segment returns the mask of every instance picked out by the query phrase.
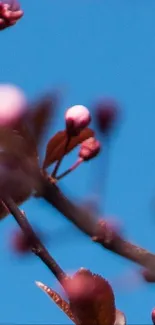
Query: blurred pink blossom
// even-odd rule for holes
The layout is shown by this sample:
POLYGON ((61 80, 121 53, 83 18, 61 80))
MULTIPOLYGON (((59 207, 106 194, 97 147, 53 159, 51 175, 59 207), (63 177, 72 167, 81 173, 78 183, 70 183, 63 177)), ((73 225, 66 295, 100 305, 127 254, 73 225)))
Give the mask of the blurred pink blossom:
MULTIPOLYGON (((11 234, 9 237, 9 243, 11 247, 12 250, 16 253, 21 254, 19 255, 24 255, 30 252, 32 248, 34 245, 34 241, 33 237, 27 234, 27 236, 19 229, 15 229, 11 234)), ((35 228, 35 232, 38 238, 44 242, 47 238, 43 235, 46 235, 41 231, 35 228)))
POLYGON ((20 8, 20 7, 19 3, 15 0, 3 0, 5 1, 0 1, 0 30, 2 30, 9 27, 13 25, 23 16, 23 12, 20 8))
POLYGON ((13 85, 7 84, 1 84, 0 87, 0 126, 8 126, 15 122, 23 113, 25 110, 27 103, 26 97, 25 96, 22 90, 21 90, 17 87, 13 85))
POLYGON ((5 4, 8 5, 9 5, 9 9, 12 11, 16 11, 20 10, 20 5, 18 1, 16 0, 1 0, 0 2, 5 5, 5 4))
POLYGON ((153 308, 152 313, 151 315, 153 324, 155 324, 155 308, 153 308))
POLYGON ((28 253, 31 249, 31 242, 24 234, 21 230, 17 230, 12 233, 11 242, 11 246, 13 250, 17 253, 24 254, 24 253, 28 253))
POLYGON ((97 124, 101 132, 105 133, 105 134, 110 132, 114 124, 118 118, 118 112, 119 114, 118 108, 118 104, 113 100, 108 99, 104 99, 97 103, 96 104, 94 110, 95 108, 95 115, 97 124))
POLYGON ((141 274, 144 280, 148 283, 155 283, 155 278, 154 274, 149 271, 148 269, 143 269, 142 271, 141 269, 141 274))

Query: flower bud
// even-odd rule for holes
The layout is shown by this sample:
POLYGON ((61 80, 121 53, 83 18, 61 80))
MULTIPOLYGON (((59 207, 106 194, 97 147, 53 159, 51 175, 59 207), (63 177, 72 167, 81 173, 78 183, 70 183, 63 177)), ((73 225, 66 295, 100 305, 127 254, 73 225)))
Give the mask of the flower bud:
POLYGON ((0 1, 0 30, 2 30, 9 27, 13 25, 23 16, 23 12, 20 8, 20 7, 19 3, 15 0, 4 0, 0 1))
POLYGON ((151 273, 152 272, 146 269, 145 269, 141 271, 141 274, 144 280, 148 283, 155 283, 155 274, 151 273))
POLYGON ((66 124, 66 128, 69 134, 73 136, 75 136, 79 134, 81 130, 82 130, 86 127, 87 127, 91 120, 91 116, 89 111, 85 106, 81 105, 77 105, 70 107, 66 112, 65 116, 66 124))
POLYGON ((155 308, 153 308, 151 315, 152 321, 154 325, 155 325, 155 308))
POLYGON ((1 84, 0 87, 0 126, 8 126, 12 125, 15 121, 19 119, 24 112, 27 104, 26 98, 23 92, 18 88, 12 85, 6 84, 1 84))
MULTIPOLYGON (((15 253, 21 254, 23 255, 30 252, 35 245, 34 238, 27 232, 26 234, 21 231, 23 230, 19 229, 18 230, 14 230, 11 235, 11 238, 10 245, 12 249, 15 253)), ((44 234, 40 231, 37 229, 35 229, 35 234, 36 232, 37 237, 43 241, 44 241, 44 234)))
POLYGON ((117 105, 114 101, 108 100, 104 100, 97 104, 95 108, 96 121, 99 128, 101 132, 108 133, 112 128, 114 123, 118 117, 118 109, 117 105))
POLYGON ((95 139, 96 138, 91 137, 89 138, 83 142, 82 143, 80 148, 79 157, 86 161, 87 161, 95 157, 99 153, 101 148, 100 146, 100 142, 95 139))
POLYGON ((31 249, 31 240, 27 237, 25 235, 21 230, 17 230, 19 231, 15 231, 12 235, 11 242, 12 249, 16 252, 22 254, 29 252, 31 249))

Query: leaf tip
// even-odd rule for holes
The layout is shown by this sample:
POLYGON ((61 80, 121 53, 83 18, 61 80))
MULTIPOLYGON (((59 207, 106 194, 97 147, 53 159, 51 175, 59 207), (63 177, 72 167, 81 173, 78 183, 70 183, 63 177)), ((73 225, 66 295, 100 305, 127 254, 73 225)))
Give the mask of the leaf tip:
POLYGON ((42 289, 43 291, 45 286, 42 282, 38 281, 35 281, 36 286, 42 289))

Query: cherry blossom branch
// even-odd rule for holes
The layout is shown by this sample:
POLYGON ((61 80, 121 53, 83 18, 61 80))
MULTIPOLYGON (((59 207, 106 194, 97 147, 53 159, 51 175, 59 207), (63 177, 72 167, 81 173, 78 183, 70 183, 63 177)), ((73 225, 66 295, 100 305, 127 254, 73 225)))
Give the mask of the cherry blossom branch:
POLYGON ((4 203, 7 208, 13 216, 20 227, 22 231, 31 244, 31 249, 33 253, 41 259, 43 263, 47 266, 57 279, 61 284, 61 281, 68 276, 65 273, 56 262, 42 243, 36 234, 33 230, 25 215, 18 207, 13 200, 9 197, 6 197, 2 199, 4 203))
POLYGON ((155 274, 155 255, 144 249, 138 246, 134 245, 117 234, 115 230, 111 229, 111 228, 107 222, 103 220, 97 223, 95 216, 88 211, 76 205, 65 196, 63 194, 57 185, 50 183, 50 181, 41 175, 42 179, 42 193, 38 193, 48 202, 53 206, 69 220, 83 232, 92 238, 96 242, 100 244, 100 245, 114 253, 126 258, 144 267, 149 270, 152 274, 155 274))

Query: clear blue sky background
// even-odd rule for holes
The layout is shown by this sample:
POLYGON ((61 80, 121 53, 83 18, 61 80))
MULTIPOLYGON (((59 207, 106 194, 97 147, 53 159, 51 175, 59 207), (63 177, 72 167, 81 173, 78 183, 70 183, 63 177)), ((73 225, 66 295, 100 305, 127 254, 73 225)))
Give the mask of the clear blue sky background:
MULTIPOLYGON (((152 207, 152 199, 155 193, 155 149, 154 145, 155 133, 155 0, 149 0, 43 0, 34 0, 30 1, 22 0, 21 4, 25 13, 24 18, 14 27, 0 33, 1 44, 0 55, 0 82, 11 82, 23 88, 29 99, 34 99, 42 92, 56 86, 61 86, 64 91, 64 97, 55 128, 50 130, 48 137, 56 130, 64 127, 63 116, 66 107, 75 104, 90 105, 93 99, 99 96, 112 96, 122 103, 124 114, 124 121, 116 138, 113 143, 109 178, 106 196, 106 216, 116 216, 122 222, 127 238, 151 251, 155 251, 155 212, 152 207)), ((31 199, 22 206, 32 223, 36 224, 52 237, 53 229, 61 230, 65 228, 65 235, 48 240, 47 246, 55 258, 65 270, 76 270, 81 266, 88 268, 95 272, 99 273, 114 283, 117 307, 126 313, 128 324, 151 324, 150 315, 152 309, 155 304, 155 287, 144 284, 135 287, 129 283, 130 290, 125 287, 118 287, 116 279, 136 269, 134 265, 105 251, 80 234, 60 215, 44 202, 31 199)), ((34 281, 39 280, 44 282, 55 288, 59 287, 53 276, 36 257, 19 258, 10 251, 8 239, 12 230, 16 227, 15 220, 10 216, 0 223, 1 230, 0 243, 0 323, 25 324, 67 324, 71 323, 65 315, 35 286, 34 281)), ((91 174, 95 165, 93 161, 87 165, 83 165, 76 172, 61 183, 64 191, 73 198, 83 199, 93 191, 91 174)), ((64 164, 65 168, 74 158, 74 153, 64 164)), ((102 159, 104 164, 104 155, 102 159)))

